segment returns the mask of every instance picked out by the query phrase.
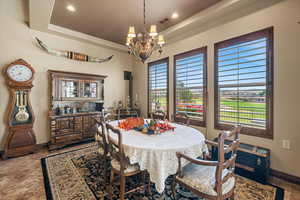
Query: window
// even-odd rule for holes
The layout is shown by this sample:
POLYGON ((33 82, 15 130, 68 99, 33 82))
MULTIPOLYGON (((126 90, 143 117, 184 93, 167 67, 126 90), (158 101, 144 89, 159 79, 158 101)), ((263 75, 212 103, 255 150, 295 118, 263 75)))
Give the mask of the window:
POLYGON ((169 63, 168 58, 157 61, 153 62, 152 62, 148 64, 148 114, 152 113, 156 111, 162 111, 168 114, 168 83, 169 79, 168 75, 169 67, 168 68, 169 63))
POLYGON ((262 137, 273 138, 273 90, 273 27, 266 29, 215 44, 215 128, 220 129, 228 129, 233 125, 243 125, 242 133, 262 137))
MULTIPOLYGON (((206 104, 206 73, 207 47, 202 48, 183 53, 175 56, 174 59, 174 81, 175 85, 174 92, 174 111, 177 115, 177 113, 183 113, 187 114, 190 118, 190 124, 196 125, 205 126, 206 104)), ((175 119, 176 121, 180 121, 180 119, 175 119)))

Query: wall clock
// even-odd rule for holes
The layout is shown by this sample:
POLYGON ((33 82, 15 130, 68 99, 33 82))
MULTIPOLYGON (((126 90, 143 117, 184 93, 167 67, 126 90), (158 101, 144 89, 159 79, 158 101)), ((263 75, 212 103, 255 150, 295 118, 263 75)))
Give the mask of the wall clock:
POLYGON ((34 76, 35 71, 25 60, 20 59, 5 67, 3 71, 4 76, 10 93, 10 97, 9 104, 7 108, 7 114, 6 118, 7 122, 7 135, 5 145, 4 159, 8 157, 14 157, 24 155, 29 153, 33 153, 36 149, 36 140, 35 135, 33 129, 34 119, 34 115, 30 101, 29 95, 33 86, 32 83, 34 76))

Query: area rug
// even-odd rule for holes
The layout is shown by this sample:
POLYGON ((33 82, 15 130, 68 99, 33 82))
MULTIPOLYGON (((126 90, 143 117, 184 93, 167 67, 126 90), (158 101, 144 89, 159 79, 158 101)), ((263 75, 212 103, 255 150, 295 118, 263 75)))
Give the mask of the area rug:
MULTIPOLYGON (((109 170, 109 166, 104 166, 104 158, 98 153, 96 145, 90 145, 90 146, 70 151, 49 156, 41 160, 44 178, 47 200, 108 200, 108 193, 105 191, 107 186, 105 182, 104 172, 105 168, 109 170)), ((247 179, 243 177, 237 176, 237 186, 235 192, 235 199, 240 200, 283 200, 283 189, 270 185, 263 185, 254 181, 247 179)), ((163 196, 157 193, 154 185, 151 185, 151 194, 140 191, 126 195, 126 199, 131 200, 154 200, 158 199, 173 200, 171 191, 172 175, 166 181, 166 189, 163 196)), ((197 197, 188 190, 179 186, 175 189, 177 190, 176 199, 181 200, 204 200, 197 197)), ((140 177, 134 176, 126 180, 126 190, 130 189, 139 185, 140 177)), ((113 193, 114 193, 115 197, 114 199, 118 199, 118 182, 116 182, 113 193)))

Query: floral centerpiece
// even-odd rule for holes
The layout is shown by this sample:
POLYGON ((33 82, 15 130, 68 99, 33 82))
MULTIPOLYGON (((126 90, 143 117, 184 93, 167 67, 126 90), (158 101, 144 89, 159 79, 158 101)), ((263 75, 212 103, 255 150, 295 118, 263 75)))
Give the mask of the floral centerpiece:
POLYGON ((145 119, 141 118, 129 117, 131 118, 127 118, 118 122, 118 127, 125 130, 131 130, 136 127, 143 126, 144 124, 144 120, 145 119))
POLYGON ((170 130, 174 131, 175 127, 171 126, 168 122, 169 121, 160 121, 151 119, 149 122, 147 119, 145 124, 145 120, 142 118, 129 118, 119 121, 118 126, 118 127, 127 131, 133 129, 141 132, 147 134, 159 134, 170 130))

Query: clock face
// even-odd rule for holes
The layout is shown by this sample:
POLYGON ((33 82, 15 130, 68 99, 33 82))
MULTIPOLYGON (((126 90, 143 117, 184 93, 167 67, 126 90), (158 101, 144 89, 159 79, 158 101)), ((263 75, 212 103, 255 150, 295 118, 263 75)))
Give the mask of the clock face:
POLYGON ((24 65, 16 64, 18 65, 14 65, 8 68, 7 72, 10 78, 15 81, 18 82, 23 82, 27 81, 31 79, 33 74, 32 73, 31 69, 24 65))

